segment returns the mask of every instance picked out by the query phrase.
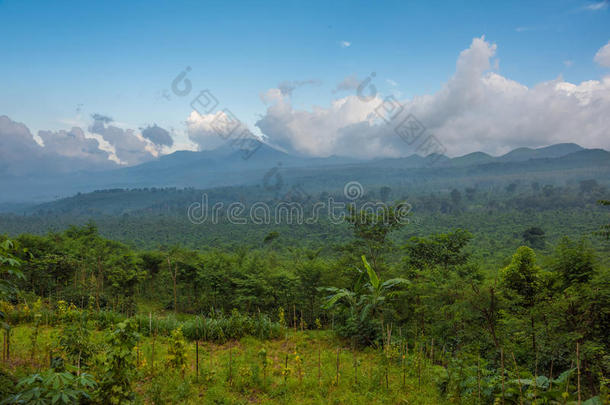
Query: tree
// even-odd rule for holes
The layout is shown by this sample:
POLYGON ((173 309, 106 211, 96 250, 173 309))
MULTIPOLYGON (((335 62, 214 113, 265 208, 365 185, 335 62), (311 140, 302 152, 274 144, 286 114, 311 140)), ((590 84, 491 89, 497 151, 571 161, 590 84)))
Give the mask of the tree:
POLYGON ((371 259, 374 268, 378 271, 380 270, 380 254, 387 249, 387 237, 389 233, 400 228, 406 224, 406 217, 409 213, 408 204, 404 203, 400 203, 395 205, 384 205, 380 207, 376 206, 374 212, 367 209, 356 210, 354 205, 348 205, 348 215, 347 220, 352 225, 354 235, 357 239, 357 241, 363 244, 367 254, 371 259))
POLYGON ((462 196, 459 190, 455 189, 453 189, 450 194, 452 202, 455 207, 458 207, 461 201, 462 196))
POLYGON ((536 256, 534 252, 531 248, 524 246, 520 246, 512 257, 510 264, 501 270, 501 282, 505 293, 515 306, 529 312, 531 324, 532 348, 536 354, 535 322, 533 310, 537 298, 543 288, 542 271, 540 267, 536 265, 536 256))
POLYGON ((15 256, 15 244, 10 240, 6 239, 0 243, 0 300, 7 300, 11 295, 15 293, 16 289, 15 285, 11 279, 24 279, 23 273, 20 269, 21 263, 15 256))
MULTIPOLYGON (((607 240, 610 240, 610 223, 608 224, 603 224, 598 232, 598 234, 607 240)), ((603 206, 610 206, 610 200, 601 200, 600 199, 599 204, 603 206)))
POLYGON ((383 202, 387 202, 391 194, 392 190, 389 186, 382 186, 379 191, 380 199, 383 202))
POLYGON ((173 308, 174 312, 177 312, 177 290, 178 266, 178 258, 180 255, 180 251, 178 247, 172 247, 167 253, 166 259, 167 263, 168 270, 172 281, 173 303, 173 308))
POLYGON ((584 239, 578 242, 573 241, 565 236, 559 243, 556 248, 553 259, 553 270, 557 272, 561 277, 565 288, 575 283, 584 283, 589 281, 595 272, 595 259, 593 250, 584 239))
POLYGON ((470 256, 469 252, 464 251, 465 246, 471 241, 473 236, 467 231, 460 229, 456 229, 455 231, 444 234, 439 234, 428 237, 412 237, 407 243, 405 247, 406 255, 405 259, 408 266, 413 269, 422 269, 431 268, 435 266, 440 266, 446 271, 452 266, 462 265, 466 263, 470 256))
POLYGON ((584 180, 580 181, 579 186, 581 194, 582 193, 590 193, 592 192, 599 187, 599 186, 596 180, 592 179, 587 179, 589 180, 584 180))
POLYGON ((545 247, 545 231, 538 227, 530 227, 524 231, 522 235, 524 243, 528 246, 533 248, 542 249, 545 247))

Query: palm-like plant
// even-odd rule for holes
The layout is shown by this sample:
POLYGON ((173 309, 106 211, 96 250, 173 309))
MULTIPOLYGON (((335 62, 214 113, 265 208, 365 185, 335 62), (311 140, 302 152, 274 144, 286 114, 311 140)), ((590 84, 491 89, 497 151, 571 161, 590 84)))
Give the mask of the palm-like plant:
MULTIPOLYGON (((24 279, 23 272, 19 269, 20 263, 18 260, 13 254, 15 247, 12 241, 8 240, 5 240, 0 243, 0 300, 8 300, 16 291, 16 287, 10 278, 24 279)), ((7 315, 0 311, 0 326, 7 331, 10 327, 6 322, 2 321, 7 315)))
POLYGON ((399 288, 408 285, 409 281, 403 278, 395 278, 384 281, 382 281, 363 255, 362 259, 366 273, 368 279, 363 284, 364 275, 364 271, 358 269, 361 275, 356 282, 353 290, 330 287, 324 289, 331 294, 327 298, 324 307, 330 309, 338 305, 343 304, 349 308, 352 316, 359 314, 360 321, 363 322, 369 317, 380 320, 383 325, 383 313, 387 303, 388 299, 398 293, 399 288))

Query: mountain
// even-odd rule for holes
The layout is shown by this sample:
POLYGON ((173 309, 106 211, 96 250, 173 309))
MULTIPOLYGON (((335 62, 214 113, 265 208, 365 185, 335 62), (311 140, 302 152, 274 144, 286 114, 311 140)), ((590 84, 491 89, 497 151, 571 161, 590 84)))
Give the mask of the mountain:
POLYGON ((517 162, 531 159, 546 158, 555 158, 565 156, 569 154, 583 150, 583 148, 576 144, 572 143, 563 143, 535 149, 525 148, 519 148, 497 158, 500 161, 506 161, 517 162))
POLYGON ((491 162, 496 158, 483 152, 474 152, 469 154, 451 159, 448 163, 449 166, 454 167, 463 167, 477 165, 491 162))
POLYGON ((57 175, 41 173, 37 176, 27 177, 0 177, 0 188, 11 191, 0 195, 0 203, 39 203, 97 190, 166 187, 210 189, 217 187, 254 185, 263 183, 266 173, 279 169, 285 183, 337 184, 360 178, 379 184, 395 182, 421 182, 424 177, 428 179, 449 179, 456 176, 466 177, 474 174, 479 175, 493 172, 495 177, 505 173, 523 172, 526 167, 533 171, 558 170, 564 166, 569 166, 571 170, 580 168, 583 173, 598 172, 594 165, 605 169, 604 160, 609 161, 606 151, 585 149, 575 144, 559 144, 537 149, 519 148, 499 157, 494 157, 482 152, 476 152, 453 158, 441 155, 431 155, 424 157, 415 154, 407 157, 365 160, 336 156, 317 158, 290 154, 263 143, 252 155, 245 159, 240 151, 228 145, 209 151, 179 151, 139 165, 103 171, 86 171, 57 175), (525 162, 535 162, 525 166, 525 162))

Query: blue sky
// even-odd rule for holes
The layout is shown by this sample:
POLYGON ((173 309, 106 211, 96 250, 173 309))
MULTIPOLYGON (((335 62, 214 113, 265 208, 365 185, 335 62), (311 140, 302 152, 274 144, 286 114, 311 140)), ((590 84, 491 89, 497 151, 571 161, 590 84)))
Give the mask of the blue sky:
POLYGON ((497 45, 492 68, 499 75, 529 87, 558 78, 575 85, 588 80, 600 80, 609 70, 594 61, 594 56, 610 39, 610 8, 608 2, 567 0, 508 2, 309 1, 247 2, 156 1, 46 2, 0 0, 1 83, 0 114, 27 125, 31 131, 68 129, 73 125, 86 126, 94 112, 110 116, 122 127, 137 129, 155 123, 172 131, 179 144, 188 142, 185 123, 190 111, 190 97, 165 97, 175 76, 189 65, 193 91, 209 88, 223 107, 227 107, 257 132, 256 122, 268 111, 260 96, 284 81, 313 81, 296 89, 290 99, 294 110, 310 110, 314 105, 326 107, 340 95, 332 91, 349 74, 362 78, 375 71, 377 87, 383 95, 393 94, 402 99, 438 92, 456 72, 456 59, 475 39, 484 35, 487 42, 497 45))

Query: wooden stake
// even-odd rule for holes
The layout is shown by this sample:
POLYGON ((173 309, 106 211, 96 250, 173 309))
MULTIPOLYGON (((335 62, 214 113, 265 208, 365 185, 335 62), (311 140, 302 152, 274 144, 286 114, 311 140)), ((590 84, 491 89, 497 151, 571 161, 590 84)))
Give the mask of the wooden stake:
POLYGON ((199 346, 197 338, 195 342, 196 350, 196 381, 198 381, 199 371, 199 346))
POLYGON ((337 352, 336 367, 336 384, 338 387, 339 382, 339 378, 340 360, 340 348, 337 348, 337 352))
POLYGON ((320 343, 318 346, 318 380, 319 386, 321 383, 321 352, 320 343))
POLYGON ((231 384, 232 380, 232 346, 233 345, 229 344, 229 381, 231 384))
POLYGON ((357 360, 355 351, 353 350, 352 352, 353 356, 354 374, 354 384, 357 385, 357 360))
POLYGON ((581 373, 580 369, 579 348, 579 344, 577 341, 576 348, 576 353, 577 373, 577 397, 578 405, 582 404, 581 403, 581 396, 580 381, 581 373))
POLYGON ((285 359, 284 379, 284 384, 285 386, 287 382, 288 372, 288 366, 287 368, 288 362, 288 354, 286 354, 285 359))

